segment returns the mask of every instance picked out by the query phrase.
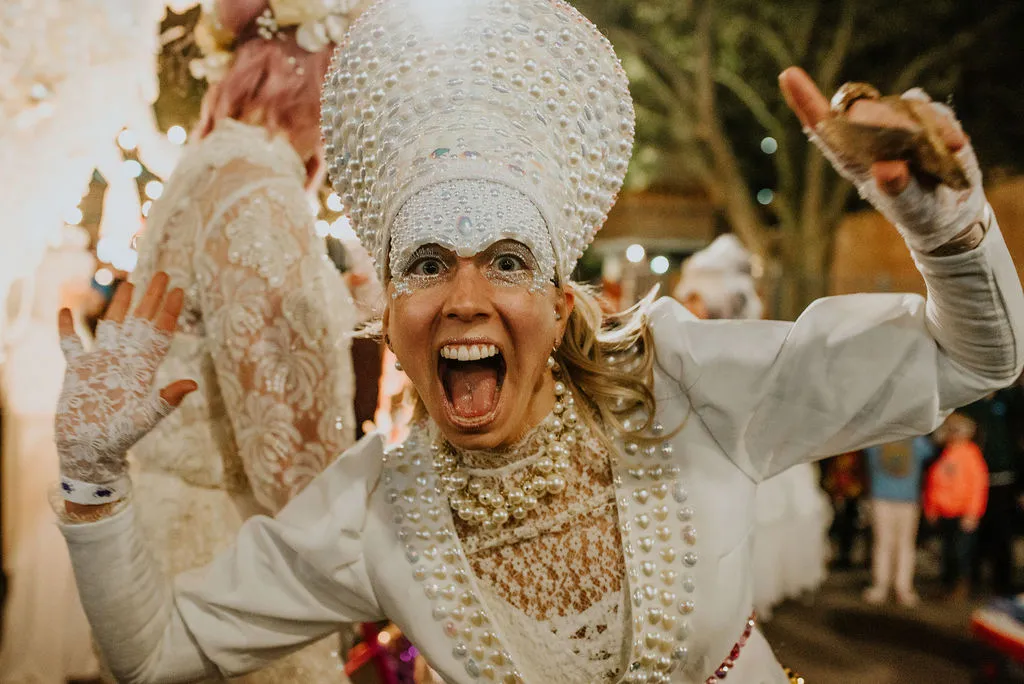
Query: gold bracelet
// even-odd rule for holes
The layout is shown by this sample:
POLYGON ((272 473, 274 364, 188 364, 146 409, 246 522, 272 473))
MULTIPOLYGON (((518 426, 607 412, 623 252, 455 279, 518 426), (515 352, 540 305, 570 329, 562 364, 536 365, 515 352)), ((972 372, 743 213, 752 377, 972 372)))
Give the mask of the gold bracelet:
POLYGON ((978 221, 947 242, 936 249, 929 252, 929 256, 935 256, 939 257, 956 255, 971 251, 980 245, 986 234, 984 222, 978 221))

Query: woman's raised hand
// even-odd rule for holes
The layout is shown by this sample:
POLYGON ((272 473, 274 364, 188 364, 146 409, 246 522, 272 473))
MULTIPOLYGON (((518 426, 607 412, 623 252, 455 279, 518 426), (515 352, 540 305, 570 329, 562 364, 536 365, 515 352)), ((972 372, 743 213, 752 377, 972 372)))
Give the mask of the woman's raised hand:
POLYGON ((198 386, 191 380, 179 380, 158 391, 154 386, 156 372, 167 352, 184 301, 180 288, 167 293, 168 275, 157 273, 134 312, 129 313, 133 286, 125 282, 117 289, 106 315, 97 328, 95 349, 87 352, 75 331, 70 311, 63 309, 59 315, 60 343, 68 363, 55 421, 56 442, 60 459, 62 496, 69 502, 93 505, 113 502, 125 496, 129 488, 126 458, 127 451, 198 386))
POLYGON ((986 205, 978 163, 968 139, 950 108, 932 101, 920 90, 910 91, 901 98, 858 99, 843 113, 836 112, 805 71, 793 66, 778 77, 784 97, 803 125, 811 139, 839 173, 854 184, 862 196, 899 227, 910 245, 918 251, 928 253, 940 247, 983 218, 986 205), (902 155, 895 141, 908 140, 905 134, 892 136, 887 144, 871 145, 869 137, 835 135, 828 124, 841 115, 850 123, 882 130, 920 133, 939 147, 938 155, 953 156, 963 182, 957 189, 915 171, 913 149, 902 155))

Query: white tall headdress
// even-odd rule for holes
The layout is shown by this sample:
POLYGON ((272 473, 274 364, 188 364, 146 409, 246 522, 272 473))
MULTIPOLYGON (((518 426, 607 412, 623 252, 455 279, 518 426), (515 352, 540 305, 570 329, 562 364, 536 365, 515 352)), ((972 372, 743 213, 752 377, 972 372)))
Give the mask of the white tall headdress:
POLYGON ((738 319, 762 318, 763 306, 756 290, 752 269, 752 256, 735 235, 727 234, 718 237, 709 245, 689 258, 683 264, 681 278, 672 295, 677 299, 684 302, 691 294, 698 294, 715 318, 738 319))
POLYGON ((417 247, 432 241, 467 256, 502 238, 518 239, 532 250, 546 278, 566 279, 602 224, 622 184, 632 149, 635 116, 625 74, 609 43, 591 22, 560 0, 382 0, 362 14, 335 55, 325 86, 322 111, 329 172, 335 189, 349 208, 353 227, 372 256, 381 277, 398 274, 417 247))

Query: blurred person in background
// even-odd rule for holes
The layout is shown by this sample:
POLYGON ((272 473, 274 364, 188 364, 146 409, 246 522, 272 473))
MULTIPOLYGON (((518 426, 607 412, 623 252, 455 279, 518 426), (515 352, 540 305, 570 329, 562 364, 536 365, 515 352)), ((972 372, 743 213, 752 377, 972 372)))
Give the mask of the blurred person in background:
POLYGON ((823 485, 832 503, 834 517, 829 531, 836 544, 836 552, 831 564, 832 569, 845 570, 853 567, 854 546, 862 529, 860 507, 867 487, 863 460, 865 455, 860 450, 841 454, 827 461, 824 465, 825 474, 823 480, 823 485))
POLYGON ((90 281, 95 265, 86 231, 76 226, 63 229, 59 246, 49 248, 33 280, 18 282, 12 291, 7 314, 11 317, 0 373, 0 390, 4 412, 2 487, 4 563, 11 582, 0 631, 0 681, 4 684, 64 684, 66 679, 86 679, 97 676, 98 666, 92 647, 91 633, 80 603, 66 547, 61 538, 45 496, 57 482, 57 454, 54 439, 54 404, 63 380, 65 363, 60 349, 54 340, 56 312, 63 307, 71 308, 78 332, 86 333, 82 315, 90 290, 90 281))
POLYGON ((988 505, 979 525, 977 535, 977 544, 972 571, 972 585, 976 591, 982 586, 984 565, 989 567, 992 591, 1000 595, 1010 595, 1013 590, 1013 543, 1018 515, 1018 500, 1021 489, 1019 477, 1022 465, 1019 435, 1024 423, 1024 397, 1018 384, 990 395, 962 409, 963 413, 974 420, 978 428, 975 440, 983 454, 989 474, 988 505))
POLYGON ((976 426, 973 420, 960 413, 953 413, 943 424, 935 437, 944 445, 941 454, 928 473, 924 490, 923 505, 924 514, 929 524, 936 527, 942 539, 942 581, 953 600, 964 601, 969 594, 969 575, 975 551, 976 531, 986 508, 988 489, 988 472, 980 448, 972 441, 976 433, 976 426))
MULTIPOLYGON (((149 216, 132 282, 149 282, 158 271, 169 275, 171 285, 185 291, 181 326, 160 369, 160 377, 191 378, 200 386, 177 411, 131 450, 139 472, 134 478, 134 496, 147 537, 164 570, 171 575, 205 564, 232 542, 244 520, 256 514, 274 514, 354 441, 353 374, 349 345, 358 316, 343 278, 327 256, 326 243, 316 235, 310 205, 325 173, 319 124, 319 94, 334 42, 342 37, 359 9, 355 2, 327 5, 316 0, 217 0, 206 5, 195 35, 206 56, 193 64, 193 72, 210 81, 197 131, 149 216)), ((341 678, 337 639, 327 639, 265 670, 245 677, 246 682, 337 682, 341 678)))
POLYGON ((922 475, 925 463, 933 457, 934 447, 930 439, 924 436, 871 447, 865 449, 870 480, 871 512, 873 539, 872 568, 872 584, 864 593, 865 601, 878 605, 888 599, 891 587, 895 589, 896 600, 903 606, 913 607, 919 604, 919 597, 913 587, 916 558, 916 545, 919 520, 922 475))
MULTIPOLYGON (((756 521, 753 556, 754 578, 754 605, 760 618, 769 620, 774 606, 782 601, 817 589, 825 577, 828 552, 828 530, 832 515, 827 498, 818 485, 818 467, 806 462, 759 483, 755 497, 756 521)), ((752 255, 733 234, 726 234, 717 238, 706 248, 690 257, 683 265, 681 277, 672 294, 700 319, 761 319, 764 311, 752 274, 752 255)))
MULTIPOLYGON (((353 236, 343 239, 327 237, 328 255, 344 277, 347 286, 353 297, 357 313, 357 325, 361 326, 377 317, 383 296, 383 289, 373 267, 372 257, 353 236)), ((352 340, 352 352, 354 375, 354 411, 356 438, 360 439, 376 427, 374 423, 380 394, 384 345, 378 340, 369 335, 355 335, 352 340)))

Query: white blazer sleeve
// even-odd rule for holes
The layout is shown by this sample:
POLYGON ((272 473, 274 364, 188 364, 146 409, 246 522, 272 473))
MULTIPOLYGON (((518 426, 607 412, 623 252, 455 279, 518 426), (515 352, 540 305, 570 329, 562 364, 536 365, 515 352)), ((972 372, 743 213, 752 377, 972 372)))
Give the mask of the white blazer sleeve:
POLYGON ((699 321, 674 302, 658 302, 651 313, 660 370, 678 381, 696 413, 726 455, 757 482, 797 463, 878 443, 930 432, 954 409, 1012 383, 1020 375, 1024 358, 1024 298, 1017 272, 993 217, 984 242, 970 252, 948 257, 913 256, 927 284, 928 298, 906 294, 862 294, 825 298, 814 302, 794 323, 765 321, 699 321))
POLYGON ((339 624, 377 620, 383 617, 371 586, 363 556, 363 534, 369 495, 380 473, 383 444, 378 436, 362 440, 328 468, 274 518, 259 516, 249 519, 240 530, 236 543, 204 568, 182 574, 169 584, 151 558, 130 506, 113 517, 97 523, 63 525, 83 604, 105 659, 118 682, 189 682, 210 677, 233 676, 255 670, 336 630, 339 624))

